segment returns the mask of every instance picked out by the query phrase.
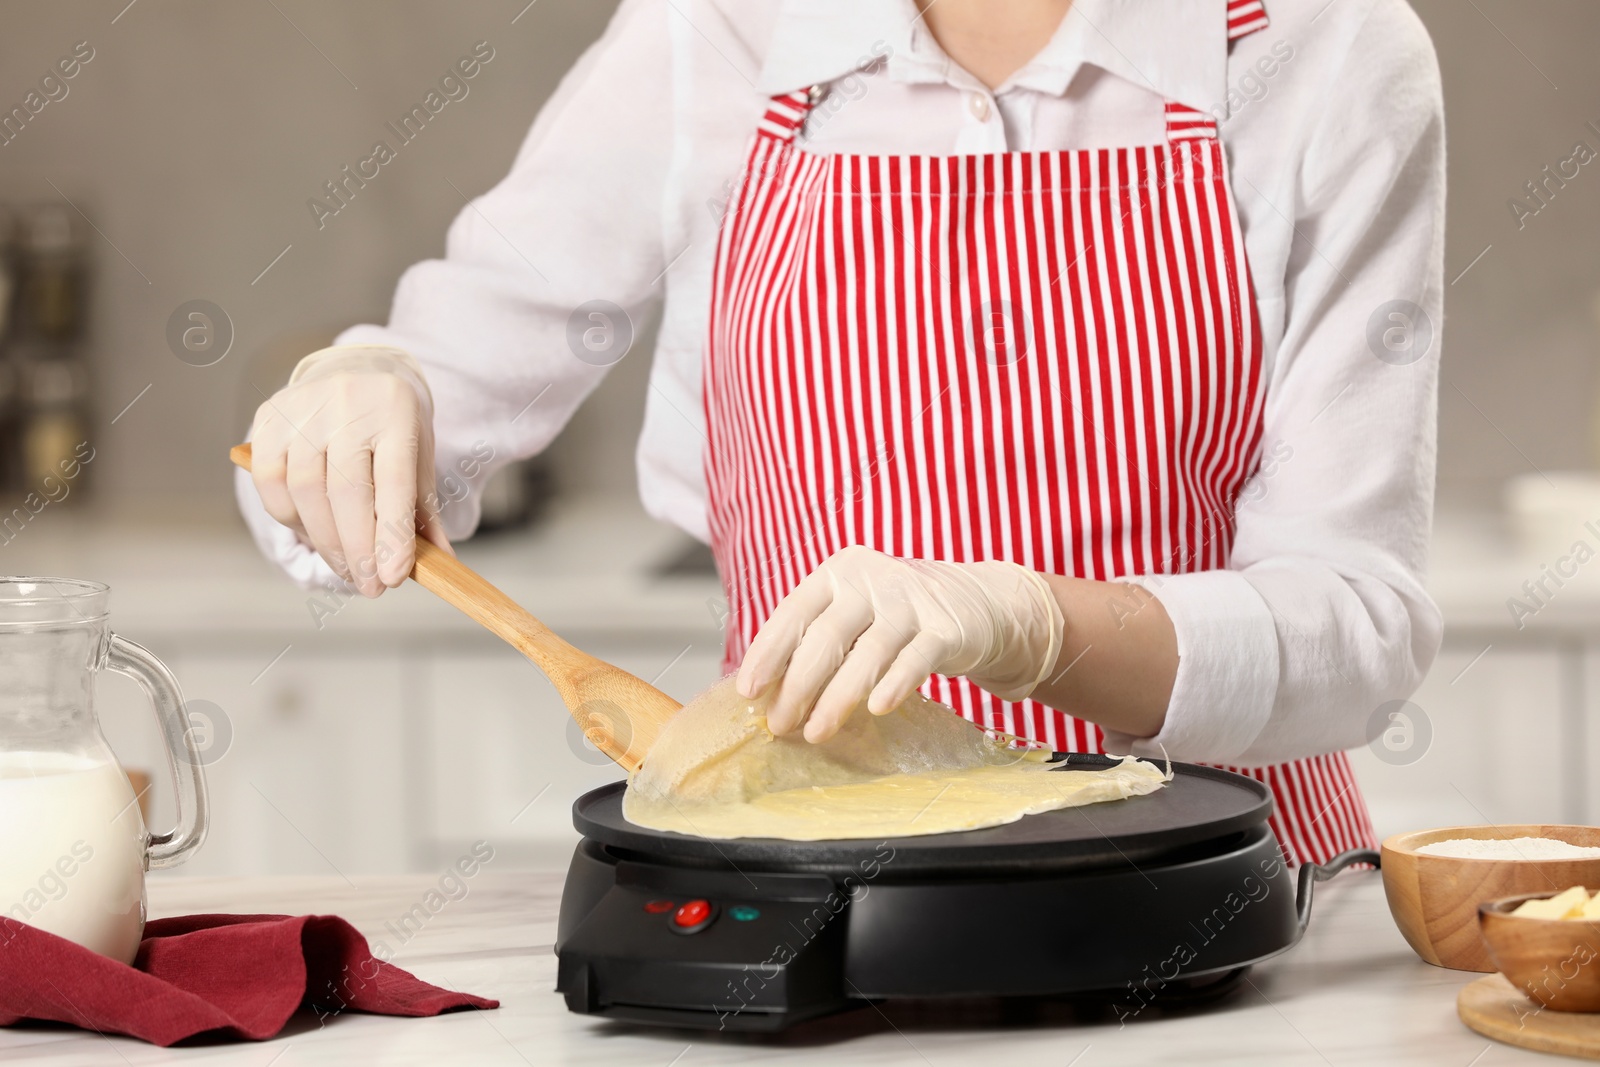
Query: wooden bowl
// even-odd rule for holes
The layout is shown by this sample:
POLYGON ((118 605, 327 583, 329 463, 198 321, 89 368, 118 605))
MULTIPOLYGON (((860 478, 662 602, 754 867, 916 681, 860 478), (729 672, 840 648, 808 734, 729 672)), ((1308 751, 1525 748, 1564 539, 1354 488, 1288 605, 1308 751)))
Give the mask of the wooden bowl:
POLYGON ((1416 848, 1438 841, 1463 838, 1500 840, 1521 837, 1550 837, 1584 847, 1600 847, 1600 827, 1524 824, 1445 828, 1395 835, 1382 842, 1382 877, 1390 910, 1403 936, 1422 959, 1435 966, 1488 973, 1496 970, 1480 937, 1478 904, 1513 895, 1551 893, 1577 884, 1600 890, 1600 859, 1522 860, 1463 859, 1417 854, 1416 848))
POLYGON ((1515 916, 1508 913, 1527 900, 1553 896, 1559 889, 1519 895, 1481 903, 1478 912, 1482 941, 1493 964, 1510 983, 1539 1004, 1560 1012, 1600 1012, 1600 920, 1547 919, 1515 916))

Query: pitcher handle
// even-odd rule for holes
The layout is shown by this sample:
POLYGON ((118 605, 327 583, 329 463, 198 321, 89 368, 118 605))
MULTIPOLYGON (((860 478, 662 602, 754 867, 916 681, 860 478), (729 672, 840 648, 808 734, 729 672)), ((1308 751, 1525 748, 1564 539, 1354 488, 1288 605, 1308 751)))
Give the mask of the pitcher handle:
POLYGON ((143 646, 112 633, 107 665, 112 670, 137 680, 152 704, 167 744, 175 787, 176 826, 170 833, 150 834, 147 861, 148 868, 165 868, 179 864, 204 841, 208 826, 207 797, 200 753, 196 744, 178 683, 168 668, 143 646))

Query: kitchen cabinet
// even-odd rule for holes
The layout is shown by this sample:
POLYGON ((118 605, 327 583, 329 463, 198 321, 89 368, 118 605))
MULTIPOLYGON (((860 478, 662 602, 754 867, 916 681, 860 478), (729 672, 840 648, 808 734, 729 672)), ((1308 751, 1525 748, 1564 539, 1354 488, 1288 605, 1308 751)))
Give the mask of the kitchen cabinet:
MULTIPOLYGON (((180 679, 189 704, 214 718, 205 768, 211 805, 211 836, 181 871, 189 875, 306 874, 358 875, 427 869, 446 863, 481 838, 525 866, 564 867, 576 839, 569 808, 580 793, 623 777, 612 762, 588 744, 548 680, 523 657, 489 636, 444 642, 411 639, 292 643, 265 635, 219 649, 200 639, 161 654, 180 679), (286 642, 295 646, 274 662, 286 642)), ((721 651, 710 627, 668 637, 579 635, 580 646, 654 683, 684 701, 719 678, 721 651)), ((124 764, 153 774, 151 827, 162 830, 173 822, 171 788, 160 734, 139 690, 127 679, 105 674, 99 683, 98 708, 108 739, 124 764)))
MULTIPOLYGON (((587 745, 547 679, 515 652, 488 639, 435 646, 411 639, 391 648, 294 650, 260 673, 282 647, 267 639, 246 650, 180 652, 167 655, 189 698, 222 707, 232 733, 228 751, 207 767, 213 819, 212 837, 186 869, 190 874, 321 873, 369 874, 435 868, 481 838, 522 866, 563 866, 576 839, 570 820, 570 804, 581 792, 621 778, 620 771, 587 745)), ((1563 820, 1566 791, 1559 749, 1562 659, 1556 651, 1448 647, 1412 703, 1427 719, 1427 749, 1412 762, 1386 762, 1368 748, 1351 754, 1380 835, 1434 825, 1563 820)), ((588 638, 579 643, 685 700, 719 677, 720 650, 702 635, 701 640, 588 638)), ((163 829, 172 819, 160 738, 134 685, 113 677, 102 682, 100 715, 123 761, 157 772, 153 825, 163 829)), ((1585 665, 1591 675, 1600 670, 1598 657, 1585 665)))
MULTIPOLYGON (((203 758, 210 804, 210 833, 204 846, 181 868, 186 874, 348 874, 408 870, 415 843, 403 820, 408 760, 416 758, 405 740, 411 715, 406 675, 414 670, 397 651, 288 655, 270 663, 282 646, 263 643, 258 650, 185 652, 164 656, 180 680, 190 707, 204 709, 211 732, 203 758)), ((123 764, 147 770, 156 778, 150 824, 159 831, 172 823, 171 785, 162 741, 137 689, 108 680, 100 683, 100 715, 109 739, 123 764)))
MULTIPOLYGON (((411 583, 373 603, 351 598, 332 617, 312 614, 312 600, 261 561, 241 529, 169 524, 148 529, 80 527, 30 543, 27 570, 94 577, 113 585, 113 624, 170 663, 189 697, 223 707, 234 734, 227 753, 208 768, 215 818, 210 840, 183 873, 372 874, 434 869, 480 838, 523 865, 564 866, 574 838, 568 809, 578 794, 621 775, 585 746, 549 684, 531 663, 411 583)), ((1395 762, 1365 747, 1351 754, 1380 835, 1436 825, 1523 821, 1593 821, 1600 807, 1600 725, 1600 572, 1582 574, 1519 630, 1505 601, 1537 569, 1501 542, 1489 522, 1440 516, 1431 586, 1446 619, 1445 648, 1412 704, 1425 715, 1432 737, 1419 759, 1395 762)), ((463 544, 462 557, 574 643, 686 699, 717 677, 720 664, 721 591, 710 574, 661 575, 661 564, 683 553, 684 535, 644 519, 635 501, 568 500, 536 529, 463 544)), ((101 720, 121 759, 156 773, 152 826, 170 826, 170 789, 159 735, 134 683, 105 673, 99 683, 101 720)))
MULTIPOLYGON (((620 778, 620 771, 587 745, 547 679, 521 656, 487 636, 441 640, 370 635, 329 643, 303 642, 267 668, 286 642, 281 634, 267 634, 218 649, 201 639, 156 645, 184 685, 186 698, 222 707, 232 734, 226 753, 206 767, 212 803, 212 838, 183 870, 189 874, 318 873, 373 874, 435 868, 480 838, 520 865, 545 868, 564 866, 575 840, 569 806, 581 792, 620 778)), ((1380 836, 1435 825, 1581 820, 1600 810, 1600 776, 1586 773, 1600 753, 1600 729, 1586 730, 1576 762, 1563 750, 1565 686, 1571 682, 1570 648, 1496 646, 1480 657, 1484 644, 1452 637, 1412 704, 1425 717, 1430 737, 1421 756, 1409 762, 1385 761, 1370 747, 1351 754, 1380 836), (1584 807, 1573 815, 1574 782, 1584 807)), ((708 615, 703 627, 678 634, 574 635, 575 642, 685 700, 719 677, 720 649, 708 615)), ((98 699, 102 723, 120 759, 157 775, 151 825, 163 829, 172 821, 165 757, 153 720, 133 682, 105 674, 98 699)), ((1579 649, 1586 694, 1600 694, 1600 658, 1579 649)))
MULTIPOLYGON (((114 626, 168 662, 190 701, 215 705, 232 736, 225 753, 207 765, 213 820, 209 841, 175 876, 268 873, 367 875, 429 869, 459 854, 456 846, 482 838, 531 864, 565 866, 573 838, 569 808, 578 793, 620 776, 615 767, 585 746, 548 682, 534 666, 449 606, 410 582, 375 602, 300 591, 261 559, 235 519, 222 524, 156 522, 66 526, 55 539, 33 539, 19 569, 91 577, 112 585, 114 626)), ((636 500, 567 500, 538 527, 460 545, 461 557, 572 642, 686 699, 717 678, 722 641, 716 576, 692 570, 663 576, 660 565, 684 554, 685 535, 646 518, 636 500)), ((160 831, 172 823, 171 785, 162 738, 135 683, 105 672, 98 679, 98 711, 109 741, 125 765, 153 773, 150 825, 160 831)))
POLYGON ((402 818, 408 779, 407 723, 416 713, 407 696, 415 669, 398 652, 288 655, 269 666, 274 651, 255 653, 190 654, 182 658, 186 696, 220 706, 233 734, 226 750, 205 767, 212 801, 212 838, 187 866, 192 874, 348 874, 406 869, 412 845, 402 818))
MULTIPOLYGON (((551 684, 523 657, 506 648, 431 656, 426 667, 427 720, 421 740, 425 754, 419 824, 428 865, 441 864, 462 852, 471 842, 482 838, 523 864, 543 867, 565 864, 576 841, 570 814, 572 802, 585 791, 624 778, 619 768, 587 742, 551 684)), ((682 702, 719 677, 721 649, 704 640, 619 640, 598 638, 581 642, 585 650, 653 683, 682 702)))
POLYGON ((1483 654, 1485 644, 1451 638, 1405 712, 1412 717, 1413 741, 1422 751, 1398 753, 1379 743, 1352 752, 1351 759, 1380 837, 1433 826, 1566 820, 1566 788, 1557 740, 1562 734, 1562 652, 1543 648, 1496 647, 1483 654))

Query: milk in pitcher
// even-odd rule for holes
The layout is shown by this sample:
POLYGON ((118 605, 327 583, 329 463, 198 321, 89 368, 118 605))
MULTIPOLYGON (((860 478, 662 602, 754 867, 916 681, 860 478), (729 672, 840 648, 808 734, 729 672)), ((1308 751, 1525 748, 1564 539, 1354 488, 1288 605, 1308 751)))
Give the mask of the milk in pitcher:
POLYGON ((15 919, 126 963, 134 959, 141 939, 145 914, 144 877, 146 830, 130 784, 117 763, 66 752, 0 751, 0 945, 15 935, 15 919))

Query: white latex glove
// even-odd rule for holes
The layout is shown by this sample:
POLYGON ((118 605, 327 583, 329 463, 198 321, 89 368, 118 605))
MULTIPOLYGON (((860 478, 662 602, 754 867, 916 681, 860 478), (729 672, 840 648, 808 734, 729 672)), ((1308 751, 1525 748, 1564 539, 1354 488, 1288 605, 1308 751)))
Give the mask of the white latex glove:
POLYGON ((414 565, 416 531, 449 551, 438 513, 433 462, 432 399, 419 365, 401 349, 349 344, 322 349, 299 362, 287 385, 258 408, 252 430, 252 479, 268 514, 307 541, 339 576, 370 598, 404 581, 414 565))
POLYGON ((1041 576, 1019 565, 999 561, 959 564, 892 557, 860 545, 837 551, 784 598, 755 638, 740 665, 736 683, 739 693, 751 699, 782 678, 768 716, 769 729, 782 735, 805 723, 804 736, 813 743, 829 739, 863 698, 872 714, 884 714, 894 709, 932 674, 961 675, 1005 700, 1025 698, 1052 670, 1061 650, 1065 621, 1051 589, 1041 576))

